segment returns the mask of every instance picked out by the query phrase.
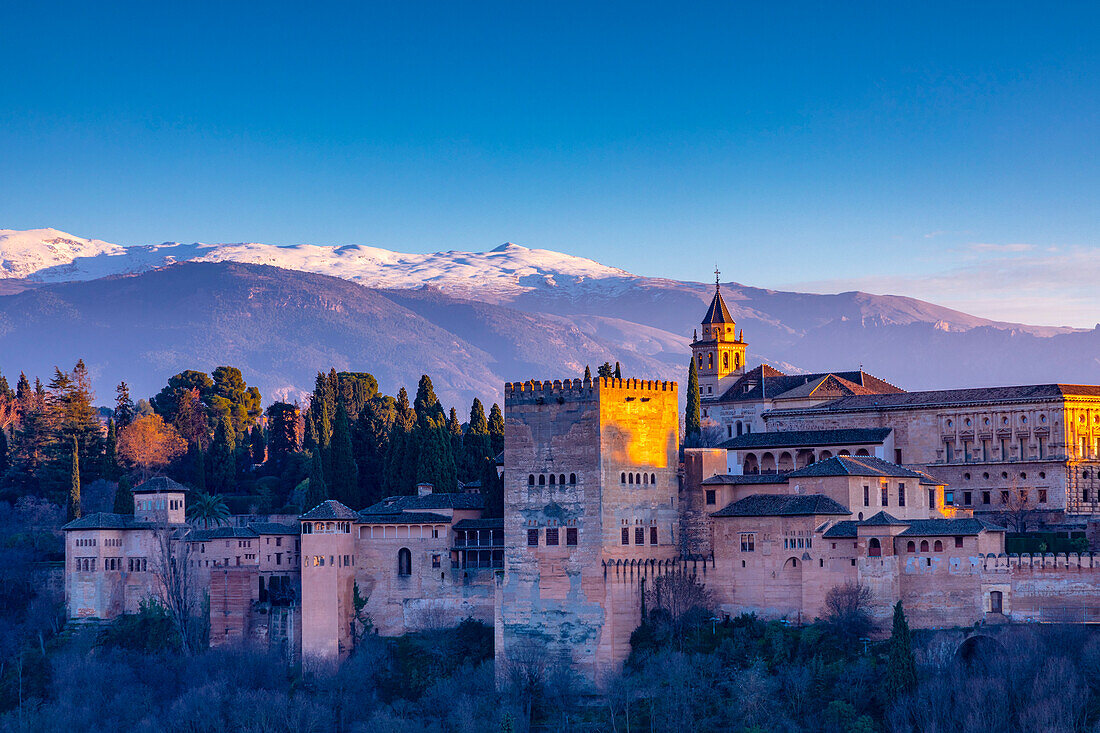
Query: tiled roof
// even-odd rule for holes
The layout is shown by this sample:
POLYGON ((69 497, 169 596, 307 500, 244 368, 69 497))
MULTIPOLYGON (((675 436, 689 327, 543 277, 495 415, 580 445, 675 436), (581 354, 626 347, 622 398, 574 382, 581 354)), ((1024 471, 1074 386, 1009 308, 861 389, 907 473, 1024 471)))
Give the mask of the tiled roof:
POLYGON ((829 497, 820 494, 798 495, 784 495, 756 494, 734 502, 718 512, 711 514, 712 517, 779 516, 850 515, 850 511, 829 497))
POLYGON ((857 529, 859 522, 854 520, 845 520, 837 522, 828 529, 822 534, 823 538, 835 539, 838 538, 855 538, 858 536, 857 529))
POLYGON ((909 524, 909 522, 901 520, 884 511, 880 511, 867 519, 858 523, 862 526, 900 526, 909 524))
POLYGON ((483 509, 484 501, 480 493, 454 493, 434 492, 423 496, 391 496, 362 510, 361 514, 368 515, 406 511, 420 511, 444 509, 483 509))
POLYGON ((735 322, 730 314, 722 297, 720 292, 720 288, 716 287, 716 290, 707 312, 701 324, 706 324, 727 323, 731 324, 735 322))
POLYGON ((1062 399, 1066 396, 1081 396, 1100 397, 1100 385, 1041 384, 1014 386, 938 390, 844 397, 820 406, 803 409, 817 411, 866 411, 930 407, 959 404, 997 403, 1062 399))
POLYGON ((365 524, 422 524, 449 523, 453 520, 445 515, 423 512, 396 512, 388 514, 360 514, 357 522, 365 524))
POLYGON ((861 444, 877 444, 882 442, 892 433, 892 428, 851 428, 845 429, 789 431, 748 433, 722 442, 719 447, 729 449, 744 449, 768 447, 784 447, 844 445, 861 444))
POLYGON ((860 370, 845 372, 834 372, 794 375, 787 375, 765 364, 748 372, 730 386, 717 402, 757 401, 765 398, 772 399, 807 397, 827 399, 834 397, 841 398, 850 395, 878 395, 904 392, 894 385, 860 370))
POLYGON ((229 539, 236 538, 245 539, 258 537, 258 533, 250 528, 223 526, 210 529, 194 530, 188 536, 188 541, 208 541, 218 539, 229 539))
POLYGON ((737 485, 760 484, 772 484, 787 483, 786 475, 774 474, 758 474, 736 475, 720 474, 704 479, 701 483, 704 485, 737 485))
POLYGON ((358 519, 358 514, 337 500, 330 499, 323 502, 302 515, 299 519, 308 520, 316 520, 345 519, 354 520, 358 519))
POLYGON ((465 519, 461 520, 454 525, 452 529, 459 530, 482 529, 503 529, 503 518, 486 518, 484 519, 465 519))
POLYGON ((132 493, 136 494, 141 493, 190 492, 190 488, 165 476, 159 476, 148 479, 132 489, 132 493))
POLYGON ((271 522, 255 522, 248 526, 258 534, 265 535, 295 535, 299 534, 300 530, 297 526, 271 522))
POLYGON ((941 519, 932 519, 912 520, 908 522, 909 527, 899 534, 906 536, 938 536, 961 535, 976 535, 983 531, 1005 532, 1005 528, 978 518, 943 518, 941 519))
POLYGON ((916 478, 924 485, 939 485, 943 483, 922 472, 913 470, 875 457, 861 456, 836 456, 786 474, 787 478, 842 476, 866 477, 864 476, 885 477, 916 478))
POLYGON ((157 526, 151 522, 139 522, 131 515, 126 515, 103 512, 97 512, 71 521, 63 526, 62 530, 111 529, 153 529, 157 526))

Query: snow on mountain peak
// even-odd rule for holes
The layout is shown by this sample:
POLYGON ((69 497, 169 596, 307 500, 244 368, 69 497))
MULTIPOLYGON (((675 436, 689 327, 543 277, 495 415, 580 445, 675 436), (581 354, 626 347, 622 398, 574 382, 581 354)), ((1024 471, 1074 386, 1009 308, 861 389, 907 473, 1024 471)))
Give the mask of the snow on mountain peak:
POLYGON ((42 282, 88 280, 115 274, 131 274, 182 261, 235 262, 266 265, 338 277, 373 287, 404 289, 430 284, 445 291, 498 300, 531 290, 568 288, 592 280, 635 277, 631 273, 584 258, 542 249, 532 249, 507 242, 487 252, 448 251, 428 254, 402 253, 364 245, 299 245, 277 246, 258 243, 215 244, 166 242, 161 244, 128 247, 77 237, 52 229, 27 230, 0 230, 0 278, 22 278, 42 282))

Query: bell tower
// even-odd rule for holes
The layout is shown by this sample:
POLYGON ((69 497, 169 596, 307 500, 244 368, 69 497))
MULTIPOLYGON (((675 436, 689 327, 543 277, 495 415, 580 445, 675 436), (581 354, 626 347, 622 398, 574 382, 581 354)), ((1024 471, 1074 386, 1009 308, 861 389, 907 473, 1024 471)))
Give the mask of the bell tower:
POLYGON ((746 345, 743 339, 743 328, 741 334, 737 334, 735 321, 730 314, 720 291, 719 271, 716 267, 715 292, 709 308, 701 323, 702 331, 695 334, 691 346, 697 369, 702 400, 716 399, 745 372, 746 345))

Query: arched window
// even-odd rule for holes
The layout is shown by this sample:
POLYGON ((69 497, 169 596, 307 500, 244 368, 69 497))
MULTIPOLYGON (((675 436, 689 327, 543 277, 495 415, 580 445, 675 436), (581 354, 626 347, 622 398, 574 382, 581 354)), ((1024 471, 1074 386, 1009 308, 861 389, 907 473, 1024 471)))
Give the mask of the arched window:
POLYGON ((714 356, 713 352, 708 352, 708 369, 714 369, 714 356))
POLYGON ((398 554, 398 576, 407 576, 411 575, 411 551, 407 548, 400 548, 398 554))
POLYGON ((912 553, 916 551, 915 541, 909 541, 907 544, 907 551, 908 553, 912 553))
POLYGON ((839 451, 838 455, 841 456, 850 456, 850 452, 846 449, 843 449, 839 451))
POLYGON ((640 474, 636 474, 635 477, 635 483, 640 485, 642 483, 640 474))
POLYGON ((574 486, 577 482, 576 475, 575 473, 571 473, 569 477, 569 483, 574 486))
POLYGON ((650 481, 651 485, 656 483, 656 478, 655 473, 654 473, 650 475, 650 481))
POLYGON ((736 434, 739 438, 742 435, 743 431, 743 426, 741 421, 737 421, 736 424, 736 434))
POLYGON ((535 483, 535 478, 533 474, 530 474, 528 480, 528 485, 532 487, 535 483))
POLYGON ((990 613, 1002 614, 1003 610, 1003 596, 1001 591, 990 591, 990 613))
POLYGON ((559 477, 559 482, 558 480, 559 485, 564 485, 566 481, 565 476, 564 474, 560 474, 559 477))
POLYGON ((628 477, 628 484, 633 484, 634 482, 634 474, 629 474, 628 477))
POLYGON ((628 481, 627 480, 625 472, 622 472, 620 476, 620 481, 623 485, 624 484, 628 481))
POLYGON ((942 552, 943 550, 943 545, 941 541, 940 540, 936 540, 934 544, 934 548, 933 548, 935 552, 942 552))
POLYGON ((723 357, 723 368, 727 370, 729 369, 729 354, 724 352, 723 357))
POLYGON ((555 485, 556 481, 556 477, 554 474, 550 474, 549 479, 549 483, 551 486, 555 485))
POLYGON ((858 457, 862 456, 863 457, 869 457, 869 454, 867 450, 861 448, 856 451, 856 456, 858 457))
POLYGON ((920 542, 920 552, 925 553, 929 551, 929 543, 925 540, 920 542))
POLYGON ((878 538, 871 538, 868 545, 869 551, 868 553, 870 557, 880 557, 882 554, 881 544, 878 538))
POLYGON ((740 354, 735 354, 734 361, 734 368, 735 370, 740 368, 740 354))
POLYGON ((649 477, 648 474, 643 474, 643 479, 642 483, 646 485, 648 485, 649 481, 649 477))
POLYGON ((546 476, 541 474, 540 474, 538 478, 538 483, 541 487, 542 486, 546 484, 546 476))

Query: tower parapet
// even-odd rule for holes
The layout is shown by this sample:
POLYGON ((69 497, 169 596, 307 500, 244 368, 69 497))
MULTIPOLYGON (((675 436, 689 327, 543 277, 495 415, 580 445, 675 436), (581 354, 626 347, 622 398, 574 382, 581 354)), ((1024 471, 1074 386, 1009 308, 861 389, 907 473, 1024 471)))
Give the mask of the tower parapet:
POLYGON ((721 294, 716 270, 715 292, 709 308, 701 323, 702 333, 696 332, 691 343, 693 355, 697 368, 701 399, 718 399, 726 389, 745 373, 747 346, 743 339, 743 328, 739 334, 735 322, 728 309, 721 294))

